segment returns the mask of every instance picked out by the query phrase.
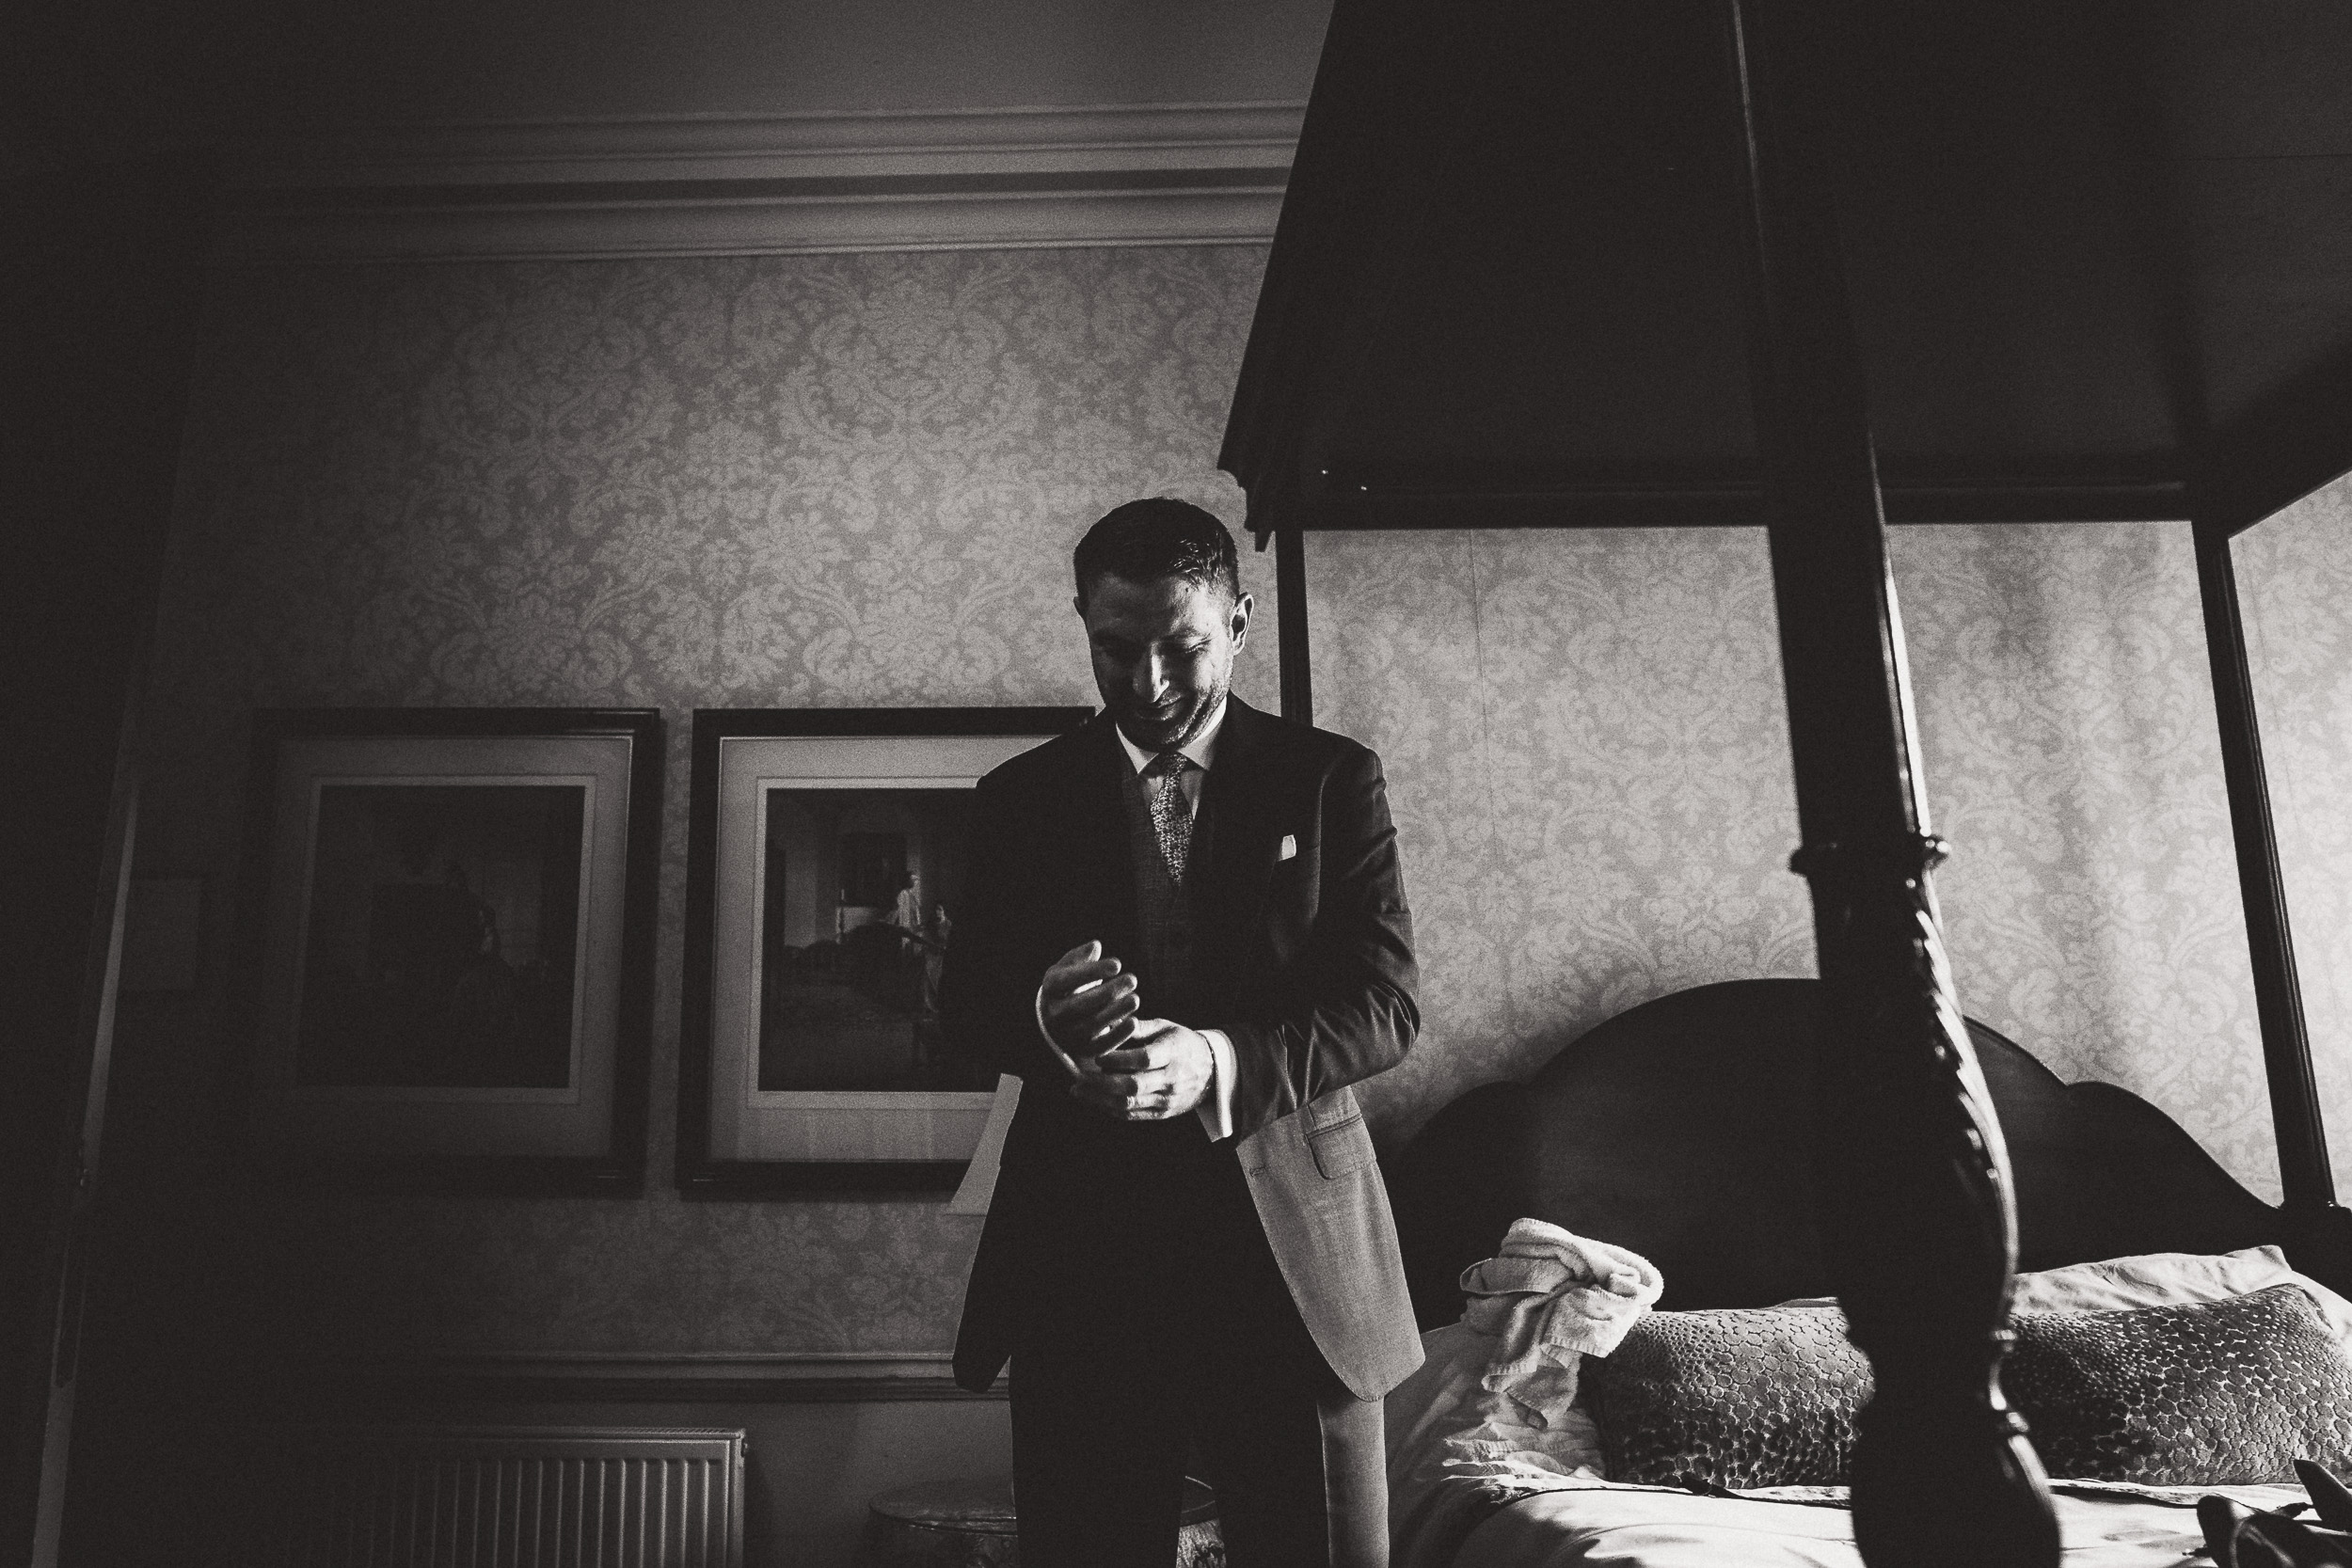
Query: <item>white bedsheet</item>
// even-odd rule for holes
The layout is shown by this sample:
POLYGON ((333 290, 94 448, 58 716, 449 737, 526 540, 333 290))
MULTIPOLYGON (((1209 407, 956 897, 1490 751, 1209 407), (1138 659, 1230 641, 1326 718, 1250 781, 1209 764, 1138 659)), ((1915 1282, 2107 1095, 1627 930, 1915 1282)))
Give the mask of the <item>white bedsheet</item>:
MULTIPOLYGON (((1537 1494, 1505 1506, 1470 1532, 1447 1565, 1421 1564, 1413 1568, 1863 1568, 1852 1543, 1850 1513, 1837 1508, 1602 1486, 1537 1494)), ((2191 1557, 2203 1546, 2193 1506, 2154 1502, 2121 1492, 2085 1493, 2056 1497, 2067 1568, 2174 1568, 2209 1560, 2191 1557)), ((2209 1487, 2254 1507, 2275 1508, 2304 1501, 2299 1487, 2209 1487)))
MULTIPOLYGON (((1606 1301, 1610 1349, 1657 1297, 1647 1276, 1638 1292, 1608 1278, 1615 1270, 1565 1266, 1615 1250, 1572 1237, 1575 1247, 1554 1255, 1564 1266, 1539 1279, 1523 1264, 1497 1259, 1470 1271, 1474 1304, 1463 1322, 1424 1335, 1425 1366, 1389 1397, 1387 1416, 1392 1561, 1396 1568, 1546 1568, 1575 1563, 1664 1568, 1861 1568, 1844 1509, 1756 1497, 1706 1497, 1673 1489, 1614 1485, 1603 1480, 1600 1435, 1575 1398, 1581 1356, 1569 1335, 1530 1329, 1573 1320, 1548 1309, 1547 1295, 1581 1290, 1597 1297, 1614 1282, 1625 1300, 1606 1301)), ((2020 1295, 2037 1311, 2085 1311, 2217 1299, 2286 1281, 2303 1286, 2352 1339, 2352 1306, 2292 1272, 2275 1248, 2208 1258, 2171 1254, 2107 1260, 2019 1277, 2020 1295)), ((2259 1508, 2303 1502, 2296 1486, 2190 1488, 2171 1493, 2061 1481, 2058 1506, 2069 1568, 2177 1568, 2202 1544, 2192 1506, 2202 1492, 2217 1492, 2259 1508)))

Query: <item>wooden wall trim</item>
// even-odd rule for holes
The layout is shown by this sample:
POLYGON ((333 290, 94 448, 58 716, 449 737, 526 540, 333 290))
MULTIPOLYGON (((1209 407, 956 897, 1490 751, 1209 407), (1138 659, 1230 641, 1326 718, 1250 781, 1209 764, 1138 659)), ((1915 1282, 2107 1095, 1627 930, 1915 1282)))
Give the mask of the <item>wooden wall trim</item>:
POLYGON ((1297 103, 1228 103, 924 113, 714 117, 387 126, 296 143, 249 145, 237 158, 213 258, 215 263, 558 259, 1265 242, 1272 237, 1303 112, 1297 103))
POLYGON ((294 1381, 316 1386, 364 1386, 373 1393, 436 1402, 724 1403, 875 1402, 914 1401, 1001 1400, 1006 1397, 1002 1380, 985 1395, 972 1395, 954 1385, 947 1354, 909 1354, 856 1353, 533 1353, 518 1352, 342 1360, 302 1368, 294 1381))

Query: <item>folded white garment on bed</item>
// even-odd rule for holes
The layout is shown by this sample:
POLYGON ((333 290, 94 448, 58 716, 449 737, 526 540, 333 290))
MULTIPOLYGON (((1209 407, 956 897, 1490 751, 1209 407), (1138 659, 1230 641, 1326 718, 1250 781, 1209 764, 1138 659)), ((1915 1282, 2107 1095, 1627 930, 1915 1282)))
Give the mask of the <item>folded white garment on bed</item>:
POLYGON ((1386 1400, 1392 1560, 1406 1568, 1446 1563, 1455 1542, 1494 1506, 1471 1481, 1514 1485, 1599 1484, 1600 1447, 1591 1418, 1574 1403, 1581 1356, 1613 1351, 1661 1292, 1659 1272, 1640 1256, 1526 1218, 1511 1226, 1496 1256, 1467 1270, 1461 1282, 1470 1300, 1460 1323, 1424 1334, 1425 1363, 1386 1400))
POLYGON ((1608 1355, 1660 1297, 1663 1282, 1653 1264, 1624 1248, 1581 1237, 1539 1219, 1520 1218, 1510 1226, 1495 1257, 1473 1265, 1462 1275, 1461 1286, 1470 1298, 1462 1323, 1472 1330, 1500 1341, 1488 1358, 1483 1385, 1528 1408, 1534 1425, 1545 1425, 1544 1412, 1564 1410, 1575 1397, 1579 1363, 1582 1354, 1608 1355))

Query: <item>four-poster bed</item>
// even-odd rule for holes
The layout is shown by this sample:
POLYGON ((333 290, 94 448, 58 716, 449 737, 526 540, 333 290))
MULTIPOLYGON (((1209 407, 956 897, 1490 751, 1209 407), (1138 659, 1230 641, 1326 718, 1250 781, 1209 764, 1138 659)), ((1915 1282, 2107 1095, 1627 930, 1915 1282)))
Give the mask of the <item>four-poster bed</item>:
POLYGON ((1339 0, 1300 144, 1221 458, 1248 492, 1250 531, 1277 552, 1285 710, 1311 714, 1302 533, 1326 529, 1767 525, 1803 838, 1790 863, 1811 884, 1820 976, 1813 1117, 1823 1266, 1876 1378, 1854 1462, 1854 1535, 1871 1563, 2055 1563, 2050 1498, 1995 1381, 2018 1237, 2012 1168, 1947 968, 1929 871, 1942 856, 1921 784, 1904 647, 1885 560, 1885 522, 2174 521, 2192 525, 2285 1202, 2247 1235, 2281 1242, 2307 1275, 2352 1287, 2352 1215, 2336 1204, 2296 984, 2229 539, 2352 465, 2352 15, 2309 5, 2005 0, 1966 8, 1833 0, 1339 0))

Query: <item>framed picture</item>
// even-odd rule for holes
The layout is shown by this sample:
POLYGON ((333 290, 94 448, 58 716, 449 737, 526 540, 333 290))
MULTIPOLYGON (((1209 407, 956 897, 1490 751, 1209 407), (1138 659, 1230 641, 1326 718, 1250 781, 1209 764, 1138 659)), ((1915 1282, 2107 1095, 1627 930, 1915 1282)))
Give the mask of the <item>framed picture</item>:
POLYGON ((250 1072, 246 1148, 262 1173, 407 1186, 630 1194, 642 1184, 663 740, 654 709, 267 709, 256 714, 246 1002, 237 1018, 250 1072))
POLYGON ((989 1119, 996 1077, 942 1037, 936 1004, 939 976, 966 891, 972 785, 1002 762, 1087 721, 1088 708, 697 710, 693 722, 678 1179, 689 1196, 948 1190, 960 1180, 989 1119))

